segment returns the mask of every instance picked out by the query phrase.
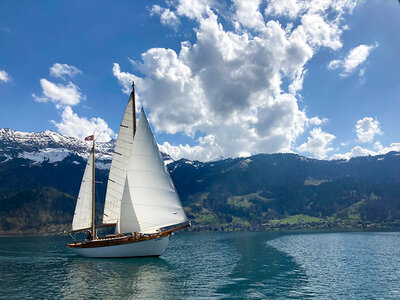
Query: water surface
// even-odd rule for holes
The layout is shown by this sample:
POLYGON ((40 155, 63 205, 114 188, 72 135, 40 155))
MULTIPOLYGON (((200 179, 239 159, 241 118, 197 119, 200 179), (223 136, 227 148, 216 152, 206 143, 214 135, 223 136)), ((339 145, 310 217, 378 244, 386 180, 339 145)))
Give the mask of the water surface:
POLYGON ((239 233, 183 233, 173 236, 164 255, 160 258, 114 259, 93 259, 80 257, 65 248, 65 244, 69 241, 69 237, 0 237, 0 298, 7 299, 15 298, 70 299, 84 298, 167 299, 315 299, 400 299, 400 233, 345 233, 291 234, 260 232, 241 232, 239 233))

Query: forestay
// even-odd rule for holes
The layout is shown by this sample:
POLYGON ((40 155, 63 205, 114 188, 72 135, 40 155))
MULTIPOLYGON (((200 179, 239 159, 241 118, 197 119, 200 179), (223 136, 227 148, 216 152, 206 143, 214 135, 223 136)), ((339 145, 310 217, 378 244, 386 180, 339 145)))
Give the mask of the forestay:
POLYGON ((121 123, 112 159, 106 193, 103 220, 103 224, 116 224, 120 213, 122 196, 125 183, 127 164, 132 146, 134 133, 133 117, 137 117, 133 113, 133 92, 132 92, 129 99, 122 122, 121 123))
POLYGON ((88 159, 84 173, 79 192, 74 214, 72 225, 72 230, 75 231, 86 229, 89 229, 92 225, 92 200, 93 170, 92 166, 93 162, 93 152, 91 152, 88 159))
POLYGON ((160 152, 153 136, 143 109, 142 108, 139 120, 133 143, 127 171, 127 177, 122 200, 123 206, 121 209, 121 219, 116 229, 120 232, 129 232, 140 231, 143 233, 154 233, 157 229, 186 222, 186 217, 171 178, 166 168, 160 152), (126 223, 125 208, 132 210, 131 218, 137 219, 137 223, 132 219, 126 223), (124 205, 129 203, 133 205, 124 205))

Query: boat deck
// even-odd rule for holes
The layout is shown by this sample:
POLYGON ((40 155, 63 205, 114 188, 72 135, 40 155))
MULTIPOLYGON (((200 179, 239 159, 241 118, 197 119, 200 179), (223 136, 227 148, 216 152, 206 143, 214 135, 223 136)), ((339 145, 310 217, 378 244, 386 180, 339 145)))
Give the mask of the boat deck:
POLYGON ((185 225, 175 228, 160 232, 161 233, 147 234, 142 234, 136 232, 128 235, 120 234, 109 235, 102 237, 98 237, 94 239, 90 240, 76 241, 77 242, 67 244, 66 246, 72 248, 89 248, 100 247, 113 246, 118 245, 127 244, 149 240, 159 238, 170 235, 174 231, 182 229, 190 226, 190 224, 185 224, 185 225))

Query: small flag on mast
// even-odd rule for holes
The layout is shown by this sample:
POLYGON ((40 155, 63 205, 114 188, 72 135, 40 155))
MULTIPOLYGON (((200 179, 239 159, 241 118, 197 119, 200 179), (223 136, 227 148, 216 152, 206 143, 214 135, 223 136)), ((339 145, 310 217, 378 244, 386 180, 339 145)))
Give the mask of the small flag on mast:
POLYGON ((87 137, 83 140, 88 141, 93 141, 94 139, 94 135, 92 135, 87 137))

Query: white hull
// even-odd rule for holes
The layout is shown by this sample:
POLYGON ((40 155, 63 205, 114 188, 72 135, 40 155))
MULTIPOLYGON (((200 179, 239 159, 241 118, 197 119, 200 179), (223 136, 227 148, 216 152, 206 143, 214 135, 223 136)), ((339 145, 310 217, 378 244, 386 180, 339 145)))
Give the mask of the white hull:
POLYGON ((102 258, 113 258, 136 257, 155 256, 159 256, 163 254, 166 248, 169 241, 170 235, 156 238, 153 239, 140 241, 127 244, 116 245, 100 247, 86 248, 75 248, 71 247, 70 249, 76 253, 83 256, 87 257, 102 258))

